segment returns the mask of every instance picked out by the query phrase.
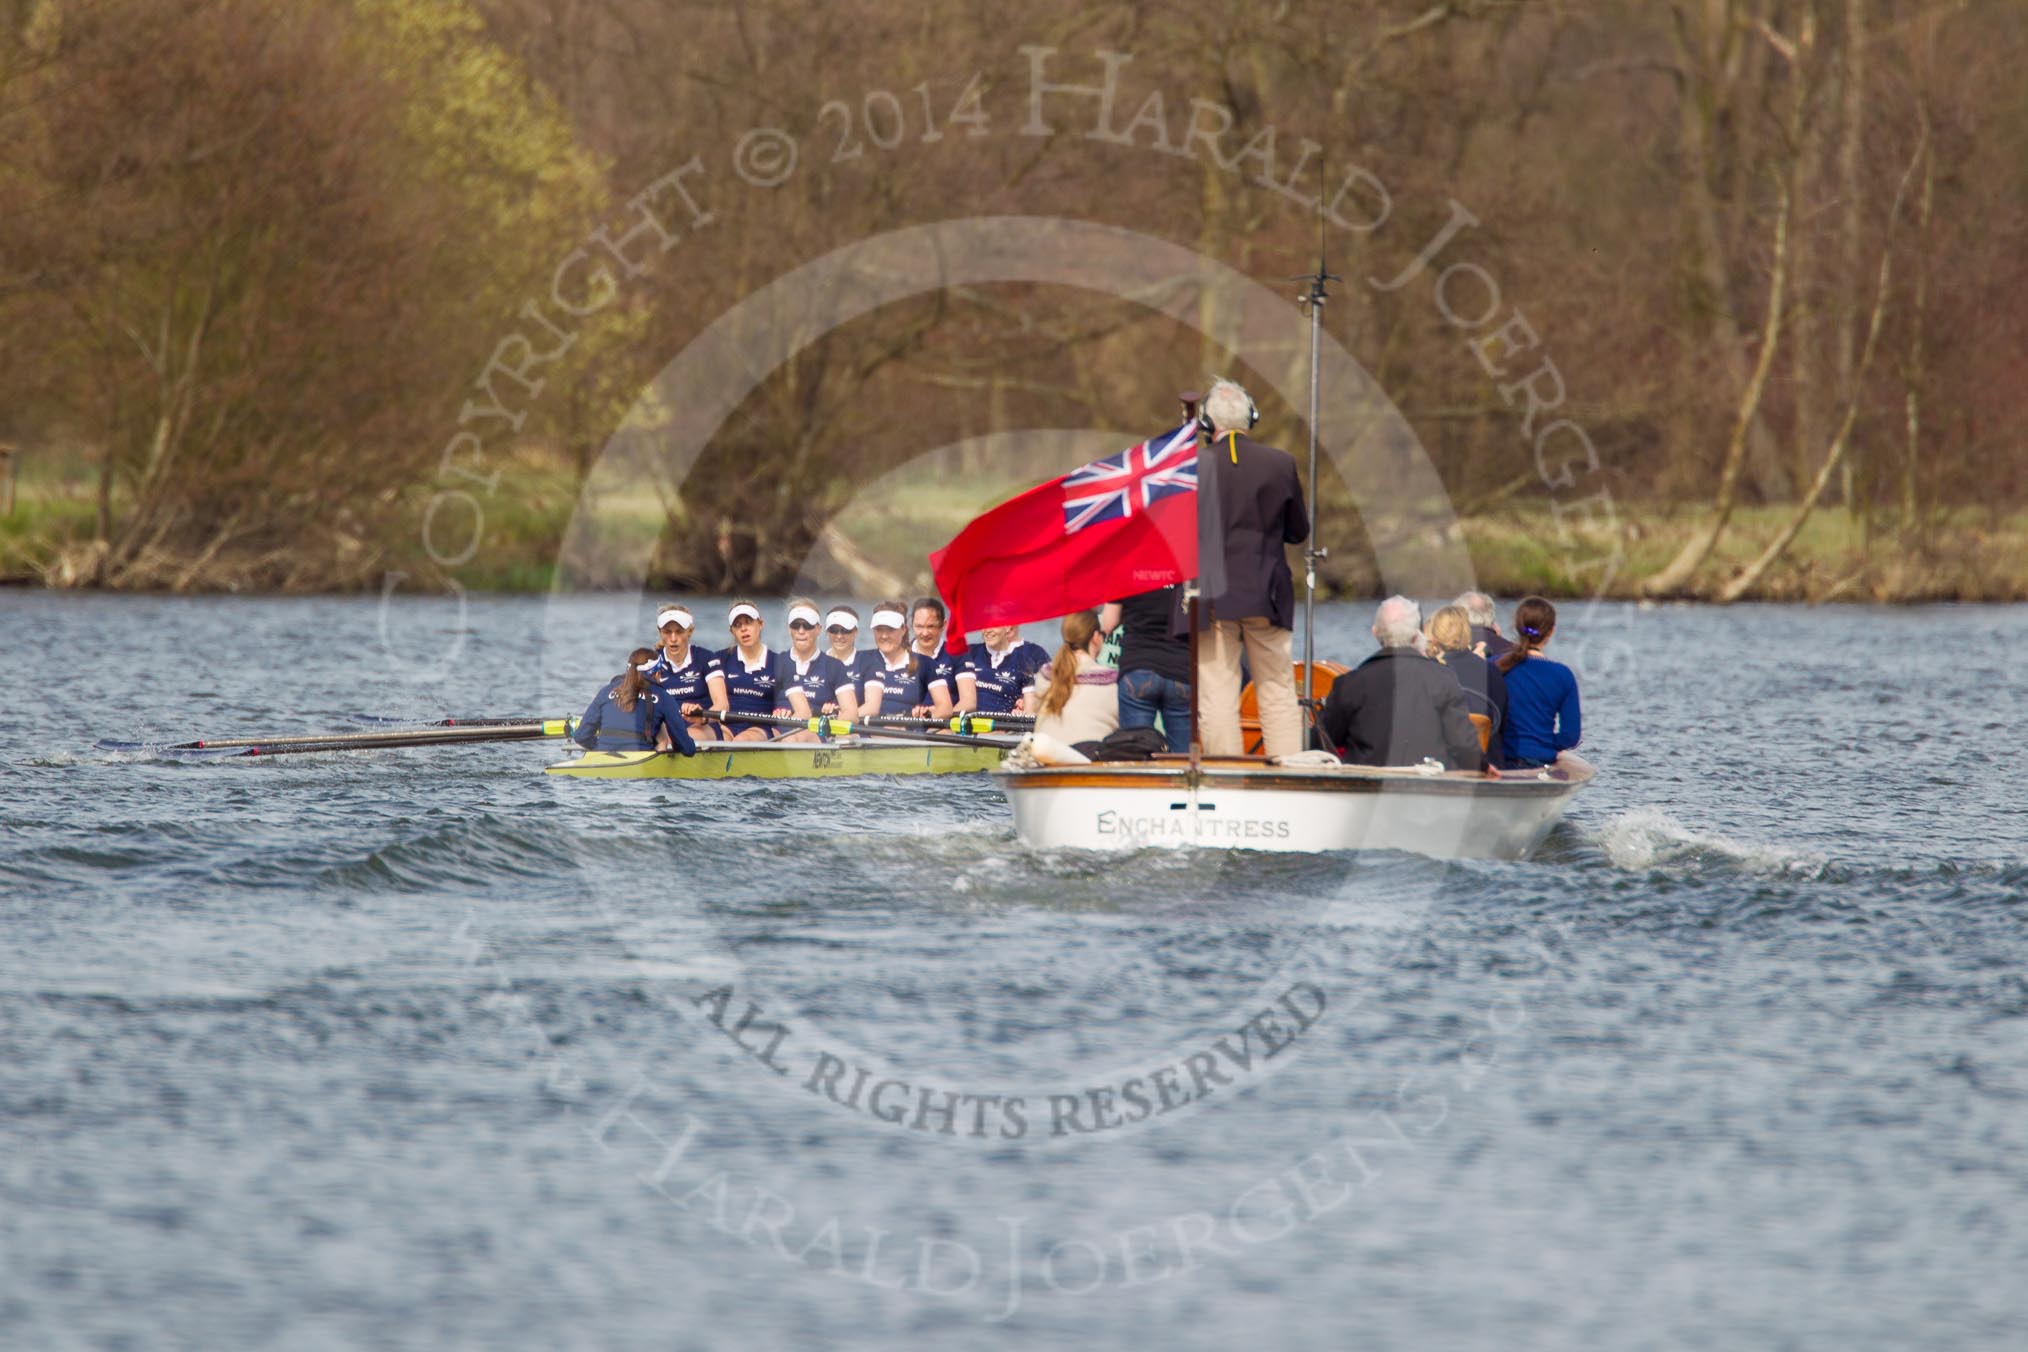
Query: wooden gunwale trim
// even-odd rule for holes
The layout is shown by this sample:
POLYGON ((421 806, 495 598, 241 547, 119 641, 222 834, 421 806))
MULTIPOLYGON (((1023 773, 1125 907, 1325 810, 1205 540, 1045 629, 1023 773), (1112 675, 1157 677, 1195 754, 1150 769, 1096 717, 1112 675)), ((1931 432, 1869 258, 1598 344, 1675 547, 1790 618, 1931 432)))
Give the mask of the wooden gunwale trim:
MULTIPOLYGON (((1477 797, 1492 800, 1566 795, 1590 780, 1592 774, 1568 774, 1546 780, 1513 776, 1492 780, 1474 772, 1447 772, 1439 776, 1376 768, 1370 773, 1335 771, 1308 773, 1269 770, 1263 765, 1221 771, 1216 761, 1194 779, 1199 792, 1254 791, 1293 791, 1339 793, 1387 793, 1477 797)), ((1187 769, 1163 767, 1139 770, 1086 768, 1077 766, 1019 770, 999 769, 988 772, 1007 790, 1091 788, 1189 791, 1193 777, 1187 769)))

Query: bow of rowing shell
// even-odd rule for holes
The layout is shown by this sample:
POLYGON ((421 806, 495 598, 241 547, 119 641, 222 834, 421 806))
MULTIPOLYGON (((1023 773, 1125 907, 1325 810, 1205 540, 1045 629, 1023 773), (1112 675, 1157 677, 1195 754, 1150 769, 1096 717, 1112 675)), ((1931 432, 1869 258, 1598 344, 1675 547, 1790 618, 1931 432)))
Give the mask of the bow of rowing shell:
POLYGON ((1356 766, 1276 766, 1259 759, 1210 760, 1194 771, 1185 763, 1169 762, 999 769, 994 775, 1012 806, 1018 838, 1034 847, 1115 850, 1171 846, 1225 847, 1284 852, 1393 849, 1445 858, 1524 859, 1536 849, 1594 770, 1573 756, 1549 770, 1491 780, 1477 773, 1435 773, 1356 766))

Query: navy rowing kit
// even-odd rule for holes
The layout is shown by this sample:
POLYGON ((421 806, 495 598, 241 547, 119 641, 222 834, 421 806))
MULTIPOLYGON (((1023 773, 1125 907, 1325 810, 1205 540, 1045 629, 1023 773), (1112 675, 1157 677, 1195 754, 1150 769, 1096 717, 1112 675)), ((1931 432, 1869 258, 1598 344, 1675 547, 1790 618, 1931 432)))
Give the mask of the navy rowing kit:
POLYGON ((680 667, 672 667, 666 652, 661 652, 653 669, 646 675, 659 694, 675 702, 675 708, 680 711, 684 705, 693 703, 709 710, 712 702, 707 680, 714 674, 723 674, 720 655, 693 644, 680 667))
POLYGON ((773 732, 772 725, 737 718, 741 714, 771 714, 787 703, 786 689, 780 680, 782 669, 780 656, 763 647, 751 666, 736 646, 721 654, 719 660, 728 696, 728 716, 723 721, 728 734, 736 734, 749 728, 760 727, 773 732))
POLYGON ((918 663, 924 670, 923 690, 924 694, 923 703, 933 703, 932 693, 935 688, 941 684, 947 697, 955 704, 958 694, 957 676, 963 668, 963 660, 941 649, 933 654, 916 653, 918 663))
POLYGON ((881 691, 879 713, 886 715, 907 714, 917 707, 928 703, 925 686, 928 674, 927 661, 911 653, 904 653, 899 665, 889 667, 884 655, 876 650, 861 654, 860 683, 869 701, 876 690, 881 691))
POLYGON ((688 757, 697 750, 680 714, 678 704, 649 687, 642 688, 631 710, 621 708, 616 695, 624 677, 615 677, 594 697, 571 737, 588 751, 613 752, 654 750, 660 733, 667 733, 675 750, 688 757))
POLYGON ((1048 652, 1034 642, 1020 641, 1001 654, 982 647, 968 651, 962 671, 969 673, 977 685, 976 710, 982 713, 1010 713, 1039 670, 1050 662, 1048 652))
POLYGON ((839 659, 829 653, 818 653, 806 660, 797 659, 791 650, 776 654, 778 686, 786 703, 789 689, 800 689, 808 700, 812 714, 818 713, 827 705, 838 705, 841 692, 857 688, 854 677, 839 659))

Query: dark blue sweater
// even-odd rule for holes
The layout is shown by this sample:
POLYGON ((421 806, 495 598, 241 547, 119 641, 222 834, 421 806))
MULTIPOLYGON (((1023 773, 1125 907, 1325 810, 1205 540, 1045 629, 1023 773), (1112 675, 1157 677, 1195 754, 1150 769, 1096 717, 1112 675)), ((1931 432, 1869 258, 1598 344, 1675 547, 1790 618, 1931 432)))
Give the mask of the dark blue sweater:
POLYGON ((613 752, 653 750, 659 733, 667 730, 674 750, 686 756, 695 755, 695 744, 677 710, 676 700, 651 688, 642 690, 632 710, 622 709, 615 699, 622 678, 614 678, 593 698, 572 736, 584 749, 613 752))
POLYGON ((1524 660, 1506 673, 1507 715, 1503 740, 1508 764, 1519 766, 1552 764, 1560 751, 1578 747, 1581 737, 1581 712, 1576 680, 1568 666, 1536 655, 1524 660))

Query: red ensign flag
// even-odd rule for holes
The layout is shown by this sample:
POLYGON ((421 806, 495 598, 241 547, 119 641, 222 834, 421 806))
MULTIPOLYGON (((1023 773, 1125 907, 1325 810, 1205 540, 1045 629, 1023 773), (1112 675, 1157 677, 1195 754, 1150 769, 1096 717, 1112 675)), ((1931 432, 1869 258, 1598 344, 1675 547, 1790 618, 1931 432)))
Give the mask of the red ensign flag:
POLYGON ((936 584, 950 611, 947 641, 953 651, 962 650, 966 631, 1047 619, 1195 577, 1198 570, 1197 446, 1194 421, 1025 492, 971 521, 949 544, 929 556, 936 584))

